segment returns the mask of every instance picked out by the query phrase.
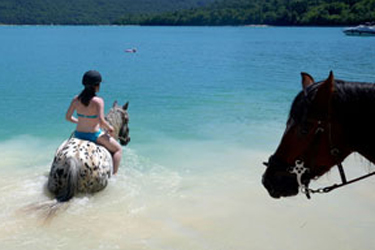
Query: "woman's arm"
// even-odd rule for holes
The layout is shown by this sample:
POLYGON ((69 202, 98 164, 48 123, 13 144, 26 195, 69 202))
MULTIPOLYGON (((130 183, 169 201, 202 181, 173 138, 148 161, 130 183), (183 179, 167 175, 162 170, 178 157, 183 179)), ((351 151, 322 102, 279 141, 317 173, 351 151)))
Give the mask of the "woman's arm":
POLYGON ((73 116, 73 114, 76 108, 75 106, 76 100, 77 97, 75 97, 72 101, 66 113, 66 117, 65 115, 66 120, 76 124, 78 123, 78 119, 73 116))

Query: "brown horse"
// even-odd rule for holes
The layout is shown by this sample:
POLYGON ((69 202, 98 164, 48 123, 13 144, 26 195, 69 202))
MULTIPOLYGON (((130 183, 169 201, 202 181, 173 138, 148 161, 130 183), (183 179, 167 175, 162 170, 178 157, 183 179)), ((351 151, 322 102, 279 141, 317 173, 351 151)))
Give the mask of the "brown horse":
MULTIPOLYGON (((347 184, 342 168, 341 163, 345 158, 353 152, 357 152, 375 164, 375 85, 370 83, 350 82, 335 80, 332 71, 326 81, 316 82, 308 73, 301 73, 303 90, 296 96, 292 105, 286 128, 280 144, 275 152, 265 164, 267 168, 262 179, 263 184, 272 198, 277 198, 297 195, 300 189, 309 197, 309 193, 314 190, 308 188, 311 179, 315 179, 323 175, 335 165, 339 166, 343 183, 314 191, 317 192, 328 192, 333 189, 347 184)), ((347 183, 356 181, 352 180, 347 183)))

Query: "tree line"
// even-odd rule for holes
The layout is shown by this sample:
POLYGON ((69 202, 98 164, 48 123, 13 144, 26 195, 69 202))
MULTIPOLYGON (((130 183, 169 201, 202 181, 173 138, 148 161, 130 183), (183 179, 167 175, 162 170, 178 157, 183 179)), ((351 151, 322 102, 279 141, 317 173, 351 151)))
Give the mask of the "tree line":
POLYGON ((375 21, 375 0, 172 0, 105 0, 0 0, 0 24, 107 24, 130 25, 190 25, 194 26, 203 25, 246 25, 255 24, 278 25, 352 25, 369 21, 375 21))
POLYGON ((375 21, 375 0, 221 0, 203 7, 157 14, 148 14, 132 16, 130 15, 124 16, 115 22, 118 24, 132 24, 147 25, 196 26, 205 25, 209 26, 226 25, 241 25, 262 24, 271 25, 328 26, 351 25, 369 21, 375 21))
POLYGON ((123 16, 142 16, 144 13, 149 15, 204 6, 215 0, 123 0, 0 0, 0 24, 66 24, 71 25, 113 24, 123 16))

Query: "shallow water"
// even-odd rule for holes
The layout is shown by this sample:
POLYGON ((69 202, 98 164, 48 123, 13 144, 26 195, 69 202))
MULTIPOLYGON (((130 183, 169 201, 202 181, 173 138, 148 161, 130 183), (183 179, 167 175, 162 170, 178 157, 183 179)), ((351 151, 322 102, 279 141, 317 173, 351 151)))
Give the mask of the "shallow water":
MULTIPOLYGON (((1 249, 135 249, 217 249, 371 249, 375 242, 372 233, 374 228, 375 180, 370 179, 325 195, 315 195, 308 201, 303 195, 281 200, 271 199, 261 184, 262 164, 276 148, 283 131, 290 103, 300 89, 299 71, 308 71, 318 80, 327 76, 331 68, 339 78, 350 80, 374 81, 373 73, 375 50, 371 38, 345 37, 339 28, 212 28, 82 27, 0 27, 1 43, 0 118, 0 235, 1 249), (132 141, 124 150, 122 163, 118 174, 103 191, 94 195, 76 197, 49 221, 45 221, 45 210, 25 210, 31 204, 40 204, 51 200, 45 189, 48 173, 55 149, 70 133, 74 127, 64 121, 64 112, 72 95, 80 91, 80 76, 88 68, 95 68, 102 72, 105 80, 100 93, 105 99, 108 110, 111 100, 130 100, 130 125, 132 141), (137 54, 125 54, 123 49, 134 46, 138 48, 137 54)), ((366 173, 374 168, 357 155, 343 162, 350 178, 366 173)), ((311 185, 316 188, 339 181, 337 170, 333 170, 311 185)))
MULTIPOLYGON (((24 210, 31 204, 44 202, 51 200, 45 190, 49 165, 47 155, 33 160, 30 166, 20 169, 7 163, 1 163, 0 199, 2 210, 0 218, 0 240, 3 249, 39 249, 43 248, 58 249, 74 248, 85 249, 278 249, 282 248, 295 249, 331 249, 335 247, 342 249, 370 249, 375 242, 372 236, 374 222, 375 196, 371 188, 375 185, 375 180, 368 180, 350 187, 324 195, 313 195, 312 200, 308 200, 303 196, 273 201, 259 182, 263 169, 259 167, 259 163, 266 158, 267 154, 236 147, 218 147, 209 143, 189 142, 190 151, 184 141, 169 143, 179 149, 174 151, 173 157, 160 164, 146 157, 141 157, 135 149, 127 148, 124 153, 124 162, 119 173, 104 191, 91 196, 82 196, 74 198, 67 207, 63 207, 50 221, 45 221, 45 213, 41 210, 24 210), (211 171, 203 170, 207 165, 211 166, 211 171)), ((358 157, 353 157, 344 164, 349 170, 349 176, 354 177, 367 171, 366 164, 358 157)), ((316 187, 329 184, 338 181, 337 169, 332 171, 312 186, 316 187)), ((17 164, 23 164, 21 160, 17 164)))

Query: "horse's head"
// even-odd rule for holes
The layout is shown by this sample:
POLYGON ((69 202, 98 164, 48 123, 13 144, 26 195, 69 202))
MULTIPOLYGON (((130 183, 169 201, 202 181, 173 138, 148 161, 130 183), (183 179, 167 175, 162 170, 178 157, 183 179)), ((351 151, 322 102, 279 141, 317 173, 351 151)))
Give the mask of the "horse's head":
POLYGON ((297 95, 292 105, 286 129, 282 138, 281 142, 276 151, 265 164, 267 168, 263 176, 262 182, 272 197, 279 198, 282 196, 292 196, 298 194, 300 188, 305 192, 311 179, 318 177, 325 173, 333 166, 344 159, 349 153, 340 146, 343 142, 343 130, 340 124, 335 118, 332 108, 332 101, 335 91, 335 81, 332 71, 325 81, 315 83, 313 78, 308 73, 302 73, 302 81, 303 91, 297 95))
POLYGON ((118 105, 116 100, 111 109, 107 115, 106 118, 109 122, 114 128, 115 132, 115 139, 119 140, 121 145, 125 146, 126 145, 130 142, 129 129, 128 125, 129 121, 129 116, 127 111, 129 103, 128 102, 122 106, 118 105))

